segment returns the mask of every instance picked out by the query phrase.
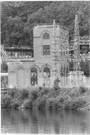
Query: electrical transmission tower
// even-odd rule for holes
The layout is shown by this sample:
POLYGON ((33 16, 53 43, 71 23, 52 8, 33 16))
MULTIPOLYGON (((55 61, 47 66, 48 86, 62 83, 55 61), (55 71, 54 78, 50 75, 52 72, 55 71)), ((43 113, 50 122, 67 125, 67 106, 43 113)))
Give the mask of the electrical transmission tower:
POLYGON ((86 56, 80 54, 80 42, 79 27, 79 22, 77 14, 75 17, 75 21, 74 34, 74 45, 73 50, 74 52, 73 57, 74 55, 73 59, 70 60, 73 61, 74 65, 73 63, 73 68, 74 72, 72 73, 75 73, 73 77, 73 74, 72 74, 74 82, 75 82, 75 86, 79 87, 77 86, 81 85, 78 83, 81 81, 80 78, 82 78, 82 82, 83 84, 83 77, 84 73, 85 72, 81 71, 80 62, 83 61, 85 62, 86 56))
POLYGON ((58 44, 57 46, 56 32, 56 24, 54 19, 53 21, 53 36, 54 40, 52 41, 54 41, 53 46, 54 44, 53 48, 54 52, 53 51, 54 55, 54 61, 53 59, 54 63, 54 70, 55 76, 57 79, 58 75, 58 71, 57 67, 58 61, 58 56, 57 51, 58 53, 57 48, 58 44))
POLYGON ((76 14, 75 18, 75 22, 74 35, 74 69, 73 67, 74 71, 79 71, 80 69, 80 41, 79 28, 78 16, 76 14))
POLYGON ((90 2, 88 2, 89 6, 89 50, 90 48, 90 2))

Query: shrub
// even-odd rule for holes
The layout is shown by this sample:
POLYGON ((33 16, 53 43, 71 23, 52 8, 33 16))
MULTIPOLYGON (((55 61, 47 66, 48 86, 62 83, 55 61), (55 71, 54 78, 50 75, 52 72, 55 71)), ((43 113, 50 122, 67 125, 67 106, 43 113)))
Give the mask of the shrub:
POLYGON ((50 110, 53 110, 55 107, 55 98, 48 98, 46 101, 46 108, 50 110))
POLYGON ((81 94, 85 94, 83 93, 87 92, 87 88, 85 87, 80 87, 79 90, 81 94))
POLYGON ((40 92, 42 89, 42 87, 40 85, 39 88, 40 92))
POLYGON ((85 98, 81 97, 77 98, 75 98, 75 99, 71 101, 71 105, 72 103, 71 108, 73 110, 77 110, 79 108, 85 107, 86 102, 85 98))
POLYGON ((12 98, 16 98, 20 95, 20 91, 18 90, 19 89, 13 88, 8 90, 8 93, 12 98))
POLYGON ((32 89, 34 90, 30 91, 29 96, 30 99, 34 101, 35 100, 38 98, 39 89, 32 89))
POLYGON ((38 97, 36 101, 34 102, 33 106, 38 109, 40 110, 45 109, 46 101, 46 99, 49 97, 46 95, 41 96, 43 97, 38 97))
POLYGON ((38 95, 38 97, 45 95, 49 95, 47 94, 51 91, 49 90, 51 89, 44 87, 37 93, 38 95))
POLYGON ((44 87, 38 87, 38 88, 26 89, 20 90, 15 88, 8 90, 7 94, 2 94, 1 98, 1 107, 5 109, 7 109, 11 108, 16 109, 20 106, 22 105, 27 109, 36 108, 42 110, 46 108, 47 109, 53 110, 62 109, 72 109, 77 110, 79 108, 85 107, 86 103, 88 103, 90 100, 90 93, 89 89, 85 88, 86 87, 75 88, 71 89, 71 88, 66 89, 64 88, 58 88, 56 91, 53 87, 53 89, 44 87))
POLYGON ((26 89, 24 89, 20 91, 21 97, 23 99, 24 99, 28 98, 29 94, 29 91, 26 89))
POLYGON ((23 104, 23 106, 27 109, 32 109, 33 105, 33 101, 29 99, 26 99, 23 104))
POLYGON ((79 89, 80 88, 73 88, 69 94, 71 98, 72 96, 72 98, 81 96, 79 89))
POLYGON ((20 102, 18 100, 12 99, 11 101, 11 105, 12 109, 16 109, 20 106, 20 102))
POLYGON ((54 88, 50 90, 48 94, 48 96, 53 98, 57 97, 60 93, 61 90, 59 89, 55 90, 54 88))
POLYGON ((16 92, 16 89, 12 88, 14 89, 9 89, 8 92, 9 95, 13 98, 16 92))
POLYGON ((69 100, 66 102, 65 103, 64 109, 67 110, 71 110, 72 109, 72 105, 71 102, 72 104, 71 100, 69 100))
POLYGON ((7 109, 11 108, 11 96, 7 94, 3 95, 5 94, 2 94, 1 99, 1 108, 7 109))
POLYGON ((65 107, 65 105, 68 99, 68 96, 64 95, 66 96, 60 95, 57 97, 56 96, 55 103, 56 101, 55 108, 56 109, 64 109, 65 107))
POLYGON ((54 89, 56 90, 60 87, 58 86, 60 81, 59 78, 56 78, 54 81, 54 89))

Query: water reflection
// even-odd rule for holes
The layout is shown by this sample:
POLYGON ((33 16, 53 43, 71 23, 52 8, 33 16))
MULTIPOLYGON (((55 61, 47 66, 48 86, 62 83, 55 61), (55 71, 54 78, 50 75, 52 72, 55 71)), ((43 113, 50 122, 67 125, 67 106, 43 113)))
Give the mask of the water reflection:
POLYGON ((64 134, 62 133, 67 134, 72 133, 70 134, 82 133, 86 133, 90 134, 90 112, 83 112, 61 111, 55 112, 51 111, 46 111, 28 110, 20 110, 16 111, 12 110, 6 111, 7 110, 2 110, 1 115, 1 124, 4 130, 9 133, 31 133, 35 134, 42 133, 44 134, 49 133, 64 134))

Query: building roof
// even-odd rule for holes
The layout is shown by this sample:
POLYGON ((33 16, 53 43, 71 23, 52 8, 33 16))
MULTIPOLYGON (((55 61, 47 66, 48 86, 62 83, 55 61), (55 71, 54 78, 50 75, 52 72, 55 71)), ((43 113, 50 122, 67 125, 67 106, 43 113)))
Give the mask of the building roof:
POLYGON ((14 50, 23 50, 21 51, 25 50, 29 50, 29 51, 34 49, 32 48, 27 46, 23 46, 19 47, 21 46, 17 46, 11 47, 8 46, 3 48, 7 51, 14 50))
MULTIPOLYGON (((34 26, 35 29, 40 28, 53 28, 53 23, 41 23, 37 24, 37 26, 34 26)), ((56 27, 59 28, 63 29, 67 31, 69 31, 68 28, 67 28, 64 26, 62 26, 58 23, 56 23, 56 27)))

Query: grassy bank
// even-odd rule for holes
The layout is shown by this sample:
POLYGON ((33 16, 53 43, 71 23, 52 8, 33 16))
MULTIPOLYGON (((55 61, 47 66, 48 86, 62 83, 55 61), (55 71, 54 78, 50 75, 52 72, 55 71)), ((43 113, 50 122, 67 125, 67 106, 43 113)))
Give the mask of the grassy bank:
POLYGON ((8 89, 8 92, 6 94, 2 94, 1 99, 1 108, 4 109, 16 109, 20 108, 31 109, 35 108, 40 110, 45 109, 53 110, 68 109, 72 110, 87 109, 89 106, 90 108, 90 89, 88 88, 83 87, 77 88, 51 88, 40 87, 36 88, 20 89, 13 88, 15 89, 8 89))

